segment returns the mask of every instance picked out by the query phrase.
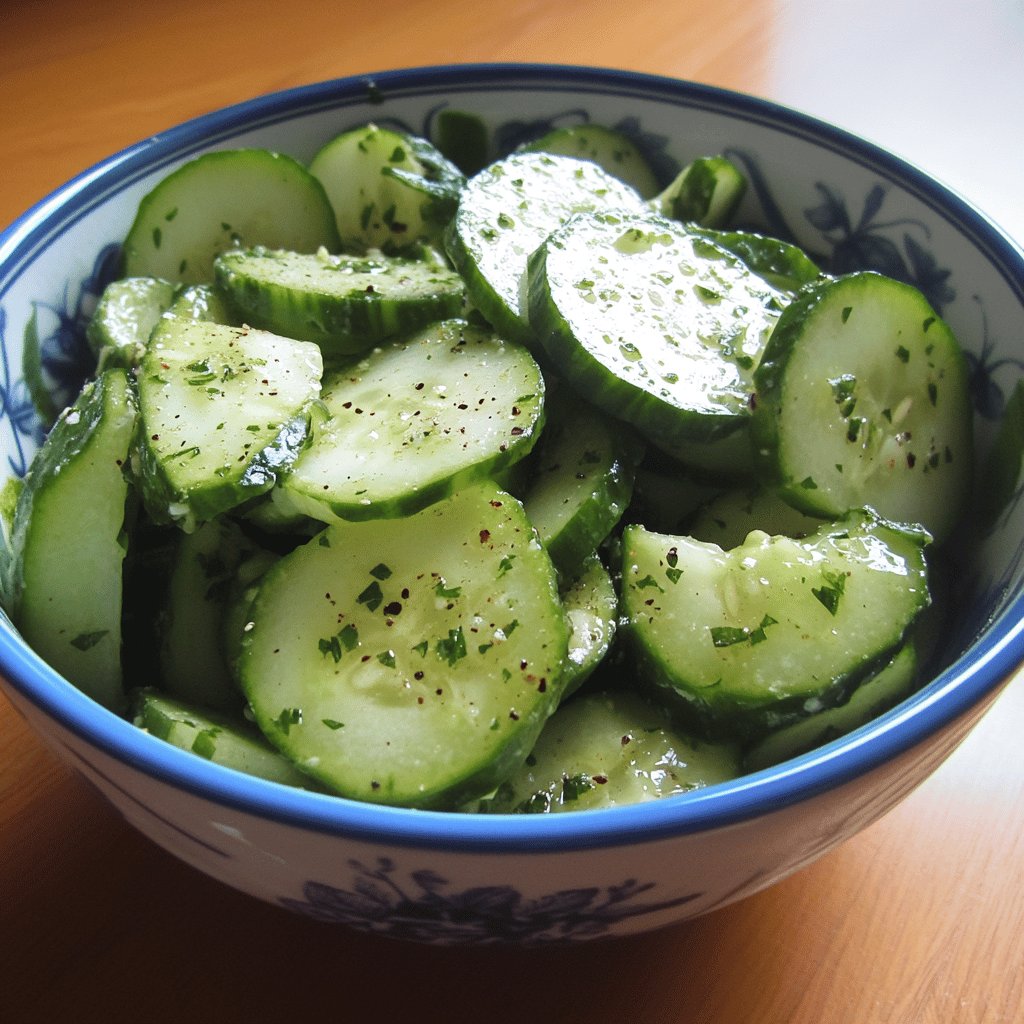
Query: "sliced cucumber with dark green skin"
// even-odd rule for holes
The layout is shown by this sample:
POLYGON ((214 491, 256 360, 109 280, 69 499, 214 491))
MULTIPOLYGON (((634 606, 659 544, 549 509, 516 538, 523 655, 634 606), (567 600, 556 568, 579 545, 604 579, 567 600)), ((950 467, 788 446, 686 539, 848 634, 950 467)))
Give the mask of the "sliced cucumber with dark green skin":
POLYGON ((729 223, 740 203, 746 190, 746 179, 742 172, 724 156, 697 158, 681 170, 668 187, 651 201, 651 206, 657 213, 681 222, 692 222, 708 228, 716 228, 729 223))
POLYGON ((125 370, 112 368, 87 385, 74 404, 60 415, 31 466, 15 510, 12 543, 14 557, 10 614, 27 643, 57 671, 99 703, 118 711, 123 703, 121 655, 122 568, 126 551, 125 536, 126 504, 129 494, 124 468, 136 423, 137 405, 125 370))
POLYGON ((675 727, 665 709, 651 704, 628 690, 581 695, 559 709, 546 725, 526 762, 480 808, 487 813, 548 813, 592 809, 650 801, 731 780, 740 774, 738 750, 733 744, 707 742, 687 736, 675 727))
POLYGON ((553 402, 555 412, 548 416, 541 442, 531 464, 531 481, 523 502, 528 514, 562 578, 571 579, 581 571, 587 559, 616 526, 630 502, 636 465, 642 456, 643 446, 628 428, 610 421, 595 410, 561 392, 563 403, 553 402))
POLYGON ((294 510, 326 522, 402 516, 415 512, 467 485, 483 479, 521 459, 531 450, 539 434, 544 406, 544 380, 528 350, 458 319, 432 325, 411 339, 392 343, 326 378, 320 407, 326 414, 315 419, 313 440, 283 484, 282 501, 294 510))
POLYGON ((750 269, 780 291, 791 292, 822 277, 822 272, 815 262, 802 249, 797 246, 769 236, 753 232, 706 229, 695 225, 689 225, 690 230, 709 238, 738 257, 750 269))
POLYGON ((217 255, 232 248, 262 245, 310 253, 322 246, 332 250, 340 247, 332 208, 320 182, 293 158, 258 148, 211 152, 198 157, 169 174, 143 199, 124 244, 124 267, 126 276, 152 276, 175 282, 196 283, 213 281, 213 261, 217 255))
POLYGON ((261 730, 289 759, 342 794, 355 799, 415 807, 455 808, 490 791, 523 760, 561 697, 561 670, 567 648, 565 620, 550 559, 536 540, 520 503, 489 483, 467 489, 409 518, 334 525, 283 559, 260 580, 236 668, 261 730))
POLYGON ((594 404, 631 424, 667 451, 678 442, 715 440, 742 428, 748 420, 752 375, 780 309, 778 294, 734 257, 711 242, 687 232, 682 226, 651 214, 627 215, 606 213, 577 216, 549 237, 529 259, 530 318, 544 349, 557 371, 594 404))
POLYGON ((464 280, 471 301, 501 334, 531 346, 535 342, 525 303, 525 275, 528 257, 552 231, 577 212, 598 209, 644 209, 644 205, 637 192, 590 162, 541 153, 520 153, 494 163, 470 179, 462 193, 457 213, 446 236, 447 253, 464 280))
POLYGON ((328 357, 345 357, 363 353, 387 338, 411 332, 433 322, 462 314, 464 307, 464 287, 458 275, 436 263, 377 254, 372 256, 330 255, 325 251, 311 255, 275 250, 261 249, 226 253, 216 261, 217 282, 247 323, 286 336, 317 343, 328 357))
POLYGON ((600 557, 595 553, 587 559, 581 572, 563 591, 562 600, 568 625, 568 652, 563 678, 563 700, 580 688, 592 674, 608 653, 617 630, 618 608, 618 597, 612 580, 600 557))
POLYGON ((644 199, 654 196, 660 190, 657 177, 644 156, 632 141, 622 133, 606 126, 594 124, 585 124, 568 127, 556 128, 539 138, 521 147, 521 151, 556 154, 594 162, 608 173, 630 185, 644 199))
POLYGON ((224 518, 201 524, 192 534, 183 535, 177 547, 175 563, 169 582, 167 606, 162 621, 159 659, 161 685, 170 695, 210 708, 237 709, 242 701, 224 655, 223 626, 228 598, 238 566, 256 550, 236 524, 224 518))
POLYGON ((846 700, 855 687, 889 659, 929 600, 923 531, 890 524, 866 512, 858 512, 801 540, 755 532, 740 546, 725 553, 718 545, 651 533, 638 526, 628 526, 623 537, 623 610, 643 677, 710 735, 754 736, 846 700))
POLYGON ((913 643, 908 643, 901 648, 885 666, 858 686, 845 704, 818 712, 768 735, 748 749, 743 756, 744 772, 757 771, 807 752, 848 733, 872 720, 896 705, 915 689, 918 660, 913 643))
POLYGON ((147 510, 157 523, 176 523, 187 530, 271 489, 282 470, 290 465, 308 440, 310 403, 318 396, 322 367, 321 352, 315 345, 251 329, 165 316, 154 333, 138 374, 141 418, 135 456, 137 476, 147 510))
POLYGON ((817 531, 824 525, 821 517, 807 515, 785 501, 773 491, 755 485, 744 489, 732 489, 717 496, 702 507, 687 527, 686 534, 696 540, 715 544, 727 550, 740 546, 752 531, 757 530, 770 535, 782 535, 793 538, 801 538, 817 531))
POLYGON ((136 726, 182 750, 188 751, 222 766, 278 783, 304 788, 319 788, 310 778, 302 773, 268 743, 258 730, 240 717, 232 717, 189 702, 173 698, 150 689, 144 689, 134 695, 133 721, 136 726))
POLYGON ((310 172, 321 181, 334 208, 337 228, 342 246, 348 249, 381 249, 387 252, 399 252, 420 240, 436 241, 454 213, 465 178, 460 170, 426 139, 372 124, 346 131, 326 144, 311 161, 310 172))
POLYGON ((105 288, 86 330, 86 336, 101 368, 118 366, 131 369, 140 362, 150 335, 164 312, 173 304, 179 287, 168 281, 150 277, 131 277, 114 281, 105 288))
POLYGON ((834 517, 853 507, 870 506, 889 519, 923 523, 938 544, 947 537, 963 511, 972 479, 972 412, 966 361, 953 333, 915 288, 867 271, 807 286, 783 313, 755 376, 756 402, 751 426, 759 474, 791 502, 811 514, 834 517))

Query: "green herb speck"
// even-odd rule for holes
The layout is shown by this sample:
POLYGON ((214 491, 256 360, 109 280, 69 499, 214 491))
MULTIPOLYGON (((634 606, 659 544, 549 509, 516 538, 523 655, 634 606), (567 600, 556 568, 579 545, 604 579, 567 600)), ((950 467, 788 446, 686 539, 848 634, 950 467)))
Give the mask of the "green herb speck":
POLYGON ((103 629, 79 634, 70 641, 72 646, 81 651, 87 651, 93 647, 109 634, 109 630, 103 629))
POLYGON ((284 708, 277 718, 273 720, 275 725, 277 725, 286 736, 292 726, 301 724, 302 720, 302 712, 300 708, 284 708))
POLYGON ((379 583, 375 581, 363 590, 356 598, 357 603, 365 605, 370 612, 375 611, 383 601, 383 595, 379 583))

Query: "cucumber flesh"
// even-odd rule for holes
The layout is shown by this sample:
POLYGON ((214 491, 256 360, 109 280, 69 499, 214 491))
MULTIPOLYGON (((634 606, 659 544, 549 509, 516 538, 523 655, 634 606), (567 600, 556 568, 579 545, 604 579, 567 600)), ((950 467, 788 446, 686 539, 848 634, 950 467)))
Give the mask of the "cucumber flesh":
POLYGON ((810 516, 793 507, 773 491, 756 486, 745 489, 733 489, 718 495, 703 506, 686 529, 686 534, 696 540, 716 544, 726 550, 740 546, 754 530, 773 535, 783 535, 793 538, 802 538, 820 529, 824 523, 820 517, 810 516))
POLYGON ((683 222, 692 222, 707 228, 716 228, 728 223, 735 213, 746 191, 746 179, 742 172, 724 156, 699 157, 683 168, 667 188, 651 201, 651 206, 658 214, 683 222))
POLYGON ((465 282, 470 299, 500 334, 533 346, 535 342, 524 299, 525 275, 528 257, 552 231, 576 213, 584 210, 625 208, 640 211, 644 203, 635 191, 591 162, 542 153, 520 153, 494 163, 470 179, 460 197, 458 210, 446 236, 447 253, 465 282))
POLYGON ((586 561, 616 526, 631 499, 635 469, 644 448, 628 429, 609 421, 583 403, 558 404, 556 392, 555 408, 560 411, 548 417, 539 447, 531 463, 531 481, 524 500, 527 513, 562 577, 571 580, 581 571, 586 561))
POLYGON ((601 808, 653 800, 727 781, 740 775, 738 750, 734 744, 702 742, 679 731, 663 708, 650 704, 637 695, 627 691, 581 695, 559 709, 548 723, 527 760, 480 809, 489 813, 550 813, 601 808))
POLYGON ((918 660, 913 644, 909 643, 901 648, 885 666, 859 686, 845 704, 818 712, 770 734, 747 750, 743 757, 744 772, 753 772, 800 755, 848 733, 880 715, 911 694, 915 686, 918 660))
POLYGON ((172 696, 210 708, 233 711, 241 705, 241 697, 225 659, 222 634, 228 596, 238 566, 253 553, 254 546, 231 520, 224 518, 202 524, 190 534, 182 535, 177 547, 175 563, 169 582, 167 605, 162 620, 160 652, 161 686, 172 696))
POLYGON ((143 199, 124 243, 125 275, 159 277, 173 282, 198 283, 213 281, 213 261, 217 255, 232 248, 261 245, 314 253, 321 246, 335 251, 339 246, 333 211, 321 183, 293 158, 259 148, 211 152, 198 157, 169 174, 143 199))
POLYGON ((742 545, 728 552, 713 544, 651 533, 638 526, 627 527, 623 539, 623 612, 646 681, 710 735, 752 736, 845 701, 856 685, 892 656, 929 600, 923 548, 926 534, 892 525, 860 511, 801 540, 753 532, 742 545))
POLYGON ((521 151, 555 154, 592 161, 608 173, 630 185, 644 200, 658 193, 658 180, 649 163, 632 141, 619 131, 602 125, 586 124, 554 129, 541 137, 521 147, 521 151))
POLYGON ((105 288, 86 330, 87 339, 96 356, 100 368, 117 366, 131 368, 138 365, 144 353, 149 337, 162 315, 174 302, 179 287, 170 282, 150 277, 129 277, 112 282, 105 288))
POLYGON ((310 172, 322 183, 334 209, 338 234, 343 247, 356 251, 378 249, 391 253, 402 251, 421 240, 437 241, 454 212, 465 180, 460 170, 427 140, 398 131, 371 124, 342 133, 325 145, 310 162, 310 172))
POLYGON ((799 247, 772 237, 754 232, 707 229, 691 224, 689 230, 708 238, 735 255, 751 270, 775 288, 783 292, 794 292, 805 285, 820 279, 823 275, 816 263, 799 247))
POLYGON ((141 427, 135 453, 136 472, 147 511, 156 522, 180 524, 186 531, 272 488, 281 470, 292 463, 308 438, 309 404, 318 396, 323 359, 316 345, 250 329, 166 316, 152 336, 139 376, 141 427))
POLYGON ((544 403, 544 382, 536 363, 524 347, 498 339, 491 331, 456 319, 433 325, 411 339, 380 347, 360 362, 327 376, 320 406, 327 418, 317 417, 312 445, 301 455, 283 485, 282 502, 291 509, 326 522, 402 516, 418 510, 521 459, 533 447, 541 426, 544 403))
POLYGON ((92 698, 112 710, 120 710, 124 702, 121 660, 122 569, 126 550, 124 539, 128 485, 123 472, 137 417, 136 402, 125 371, 113 367, 87 386, 73 405, 60 415, 33 463, 15 509, 12 545, 14 554, 12 619, 24 638, 49 664, 92 698))
POLYGON ((753 373, 781 308, 778 293, 726 251, 674 223, 653 215, 590 214, 577 216, 549 237, 529 260, 530 317, 544 350, 558 371, 594 404, 632 424, 657 445, 670 448, 677 442, 719 439, 746 426, 753 373))
POLYGON ((241 320, 222 292, 212 284, 196 284, 183 287, 167 310, 167 314, 185 319, 197 320, 233 326, 242 326, 241 320))
POLYGON ((563 590, 562 599, 568 626, 568 650, 564 673, 563 700, 578 690, 592 674, 608 653, 617 631, 618 597, 610 574, 596 553, 587 558, 581 573, 563 590))
POLYGON ((757 392, 751 427, 759 474, 791 502, 811 515, 840 516, 853 507, 869 506, 891 520, 922 523, 938 544, 946 539, 965 508, 972 476, 973 420, 967 363, 953 333, 915 288, 869 271, 807 286, 782 315, 755 376, 757 392))
POLYGON ((379 255, 331 255, 324 251, 310 255, 277 250, 259 249, 226 253, 216 261, 217 282, 247 323, 288 337, 317 343, 327 357, 346 357, 359 354, 388 338, 413 331, 435 321, 459 315, 464 307, 464 287, 458 275, 432 262, 379 255))
POLYGON ((561 669, 567 650, 565 621, 550 560, 536 541, 520 504, 489 482, 466 489, 410 518, 335 524, 281 560, 259 581, 236 671, 264 735, 303 770, 350 798, 415 807, 455 808, 490 791, 524 759, 561 696, 561 669))
POLYGON ((274 749, 255 728, 240 718, 236 718, 147 689, 138 692, 134 699, 133 723, 139 728, 170 744, 228 768, 282 784, 304 788, 318 788, 310 778, 304 775, 274 749))

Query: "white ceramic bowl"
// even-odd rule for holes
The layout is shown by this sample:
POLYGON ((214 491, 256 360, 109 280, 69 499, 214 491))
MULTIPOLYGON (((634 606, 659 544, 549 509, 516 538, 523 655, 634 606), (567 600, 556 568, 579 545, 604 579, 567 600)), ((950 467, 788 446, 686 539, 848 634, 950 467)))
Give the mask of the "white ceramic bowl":
MULTIPOLYGON (((51 747, 90 780, 132 824, 183 860, 236 888, 318 918, 398 937, 434 942, 543 941, 589 938, 645 930, 702 913, 755 892, 812 861, 885 813, 941 763, 987 708, 1024 654, 1021 632, 1024 508, 1014 499, 987 536, 963 548, 954 628, 946 644, 943 669, 911 699, 857 732, 788 763, 718 786, 644 805, 550 816, 468 816, 378 807, 291 789, 233 773, 153 738, 86 699, 28 649, 5 620, 0 626, 0 669, 9 698, 51 747)), ((0 236, 0 447, 5 475, 23 473, 39 441, 38 425, 20 371, 25 330, 36 333, 53 383, 72 388, 81 375, 82 329, 143 195, 176 165, 208 149, 268 146, 307 160, 336 132, 373 119, 431 137, 458 112, 473 113, 490 128, 491 156, 550 126, 591 121, 619 127, 639 140, 663 176, 697 155, 725 152, 744 168, 752 182, 740 216, 825 256, 834 270, 868 265, 915 282, 946 317, 970 353, 982 449, 1024 366, 1024 253, 965 202, 907 163, 826 124, 749 97, 668 79, 595 69, 501 65, 406 70, 335 81, 262 97, 179 126, 107 159, 43 200, 0 236)))

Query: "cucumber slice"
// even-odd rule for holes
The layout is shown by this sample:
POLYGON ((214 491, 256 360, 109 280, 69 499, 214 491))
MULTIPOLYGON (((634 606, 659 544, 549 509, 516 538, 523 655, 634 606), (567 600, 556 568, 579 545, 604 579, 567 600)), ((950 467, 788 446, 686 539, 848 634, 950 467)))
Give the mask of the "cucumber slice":
POLYGON ((317 788, 313 780, 303 774, 273 748, 255 728, 239 718, 230 717, 185 701, 178 700, 145 688, 136 694, 134 700, 133 723, 139 728, 179 748, 231 769, 286 785, 307 788, 317 788))
POLYGON ((320 182, 295 160, 285 155, 260 149, 213 151, 190 161, 167 176, 143 199, 124 243, 124 264, 126 276, 152 276, 175 282, 196 283, 213 281, 213 259, 219 254, 235 247, 260 245, 314 253, 320 246, 336 250, 339 246, 333 211, 320 182))
POLYGON ((159 660, 162 686, 172 696, 210 708, 225 710, 237 709, 242 701, 224 655, 223 628, 228 598, 238 566, 256 550, 235 523, 225 519, 219 519, 199 525, 194 532, 181 536, 169 584, 167 605, 162 620, 159 660))
POLYGON ((552 231, 578 211, 623 208, 641 211, 644 203, 635 191, 590 162, 540 153, 520 153, 494 163, 470 179, 461 196, 457 212, 446 236, 447 253, 465 282, 471 301, 502 335, 532 346, 535 342, 522 292, 528 257, 552 231))
POLYGON ((689 230, 708 238, 735 255, 751 270, 781 292, 793 292, 823 276, 819 267, 800 247, 773 237, 749 231, 732 231, 708 229, 690 224, 689 230))
POLYGON ((846 700, 853 688, 890 658, 929 599, 923 549, 925 533, 890 524, 864 511, 798 540, 756 532, 732 552, 687 538, 653 534, 637 526, 627 527, 623 539, 623 609, 644 678, 710 735, 753 736, 846 700))
POLYGON ((226 253, 216 261, 216 280, 247 323, 289 337, 314 342, 331 358, 360 354, 387 338, 416 330, 434 321, 460 315, 464 305, 464 288, 458 275, 431 262, 383 256, 332 256, 325 251, 312 255, 261 249, 226 253))
POLYGON ((908 643, 901 648, 883 668, 858 686, 846 703, 838 707, 826 709, 770 734, 746 751, 743 758, 744 772, 754 772, 805 753, 854 730, 893 707, 913 691, 916 683, 918 659, 913 644, 908 643))
POLYGON ((282 560, 260 580, 236 669, 262 731, 289 759, 342 794, 354 799, 417 807, 454 807, 489 792, 525 757, 561 695, 560 675, 567 648, 565 620, 549 558, 536 541, 520 504, 488 483, 470 488, 407 519, 335 524, 282 560))
POLYGON ((752 531, 759 531, 773 536, 782 535, 793 538, 804 538, 824 526, 821 517, 810 516, 793 507, 774 492, 755 485, 744 489, 734 489, 718 495, 701 508, 685 532, 695 540, 716 544, 726 550, 740 546, 752 531))
POLYGON ((636 465, 642 454, 642 446, 628 429, 609 420, 575 399, 570 406, 560 393, 564 403, 554 402, 554 410, 547 420, 539 447, 531 466, 532 478, 524 502, 529 517, 563 579, 572 579, 581 571, 586 561, 618 523, 630 501, 636 465))
POLYGON ((719 156, 697 158, 683 168, 669 186, 651 201, 651 207, 658 214, 682 222, 692 222, 708 228, 716 228, 729 223, 736 211, 746 190, 746 179, 742 172, 726 158, 719 156))
POLYGON ((632 424, 655 443, 669 448, 678 442, 716 440, 746 425, 753 372, 780 309, 779 294, 730 254, 672 222, 650 214, 603 214, 579 215, 551 235, 529 260, 530 318, 543 347, 556 369, 595 405, 632 424))
POLYGON ((327 144, 314 156, 309 170, 322 183, 334 209, 338 234, 343 247, 351 249, 381 249, 386 252, 400 251, 420 240, 439 241, 442 230, 454 214, 465 179, 461 171, 427 140, 372 124, 342 133, 327 144))
POLYGON ((649 801, 727 781, 740 775, 738 751, 732 744, 711 743, 687 736, 674 727, 666 711, 645 701, 629 691, 586 694, 561 707, 547 724, 527 760, 480 809, 489 813, 548 813, 592 809, 649 801))
POLYGON ((581 573, 563 592, 562 599, 568 626, 568 652, 563 677, 563 700, 580 688, 593 673, 609 651, 617 630, 618 598, 612 579, 597 553, 588 558, 581 573))
POLYGON ((527 455, 538 437, 544 401, 544 379, 527 349, 498 339, 491 331, 451 319, 431 326, 415 337, 374 351, 365 360, 327 377, 321 402, 328 416, 315 422, 313 442, 285 481, 281 498, 294 510, 329 523, 336 519, 357 520, 407 515, 499 470, 527 455))
POLYGON ((237 313, 220 290, 211 284, 197 284, 183 287, 167 311, 169 315, 187 319, 203 321, 233 326, 242 326, 242 322, 237 313))
POLYGON ((86 330, 86 336, 101 368, 118 366, 130 369, 138 365, 144 353, 149 337, 162 315, 174 302, 179 287, 168 281, 150 277, 129 277, 112 282, 105 288, 86 330))
POLYGON ((839 516, 852 507, 871 506, 888 519, 923 523, 938 544, 947 537, 964 509, 972 476, 972 415, 967 362, 952 332, 915 288, 867 271, 808 286, 783 313, 756 373, 756 405, 751 425, 760 475, 795 505, 814 515, 839 516))
POLYGON ((644 199, 654 196, 660 190, 657 177, 644 156, 632 141, 622 133, 606 126, 594 124, 586 124, 554 129, 541 137, 521 147, 522 152, 543 152, 591 161, 610 174, 629 185, 644 199))
POLYGON ((123 471, 137 417, 136 402, 125 370, 112 368, 87 385, 74 404, 61 414, 33 462, 15 510, 12 546, 14 554, 12 619, 26 641, 62 675, 102 705, 118 711, 123 703, 121 652, 122 569, 126 548, 124 535, 128 486, 123 471))
POLYGON ((165 316, 152 337, 139 376, 141 423, 136 451, 137 475, 146 509, 157 523, 177 523, 186 530, 272 488, 281 470, 290 464, 307 441, 310 402, 318 395, 322 364, 320 350, 314 345, 251 329, 165 316))
POLYGON ((224 609, 221 621, 221 648, 226 662, 231 668, 234 681, 234 668, 246 631, 246 624, 250 621, 249 612, 256 593, 256 582, 267 573, 282 555, 257 547, 239 565, 230 583, 224 603, 224 609))

